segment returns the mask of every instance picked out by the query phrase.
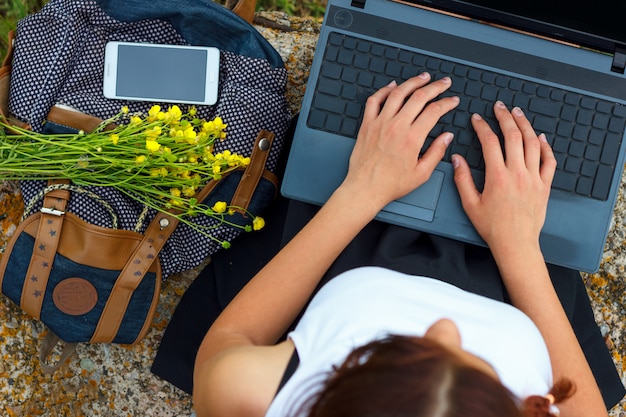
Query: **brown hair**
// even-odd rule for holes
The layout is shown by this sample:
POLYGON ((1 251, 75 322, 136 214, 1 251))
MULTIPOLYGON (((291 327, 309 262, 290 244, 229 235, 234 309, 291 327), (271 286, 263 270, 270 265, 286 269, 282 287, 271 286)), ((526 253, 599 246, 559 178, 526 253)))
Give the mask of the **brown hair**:
POLYGON ((552 404, 556 404, 572 396, 575 391, 575 387, 570 380, 561 379, 552 388, 547 396, 540 396, 536 395, 526 398, 523 403, 523 417, 542 417, 553 416, 550 409, 552 404))
MULTIPOLYGON (((340 366, 334 369, 319 392, 308 399, 302 407, 308 417, 476 417, 502 417, 506 416, 525 417, 549 416, 549 406, 533 407, 533 413, 521 412, 519 407, 531 407, 534 400, 538 405, 542 397, 531 397, 528 403, 522 403, 495 378, 461 361, 457 355, 432 340, 421 338, 392 335, 355 349, 340 366), (546 414, 535 414, 542 410, 546 414)), ((571 383, 567 389, 571 392, 571 383)))

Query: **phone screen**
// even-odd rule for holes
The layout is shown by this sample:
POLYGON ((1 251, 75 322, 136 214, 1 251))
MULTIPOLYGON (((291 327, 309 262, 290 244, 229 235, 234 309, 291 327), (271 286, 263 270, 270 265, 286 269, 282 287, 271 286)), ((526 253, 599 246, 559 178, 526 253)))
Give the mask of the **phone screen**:
POLYGON ((207 51, 200 49, 191 49, 159 46, 118 44, 116 84, 115 91, 118 97, 134 97, 148 99, 187 102, 204 102, 206 94, 207 66, 207 51))

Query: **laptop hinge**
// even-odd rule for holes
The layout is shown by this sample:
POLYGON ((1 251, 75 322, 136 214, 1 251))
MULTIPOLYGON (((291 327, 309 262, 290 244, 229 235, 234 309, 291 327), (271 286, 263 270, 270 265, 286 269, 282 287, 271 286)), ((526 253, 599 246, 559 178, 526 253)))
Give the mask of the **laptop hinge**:
POLYGON ((352 0, 351 2, 351 6, 353 7, 357 7, 363 9, 364 9, 366 0, 352 0))
POLYGON ((624 74, 626 66, 626 47, 617 46, 614 53, 613 60, 611 70, 614 72, 624 74))

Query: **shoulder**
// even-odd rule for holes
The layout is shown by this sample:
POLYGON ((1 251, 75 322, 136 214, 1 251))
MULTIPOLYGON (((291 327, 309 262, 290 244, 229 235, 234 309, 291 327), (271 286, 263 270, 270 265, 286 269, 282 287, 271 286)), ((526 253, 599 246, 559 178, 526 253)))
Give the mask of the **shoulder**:
POLYGON ((225 351, 208 366, 196 373, 194 384, 194 406, 198 417, 209 417, 213 416, 228 417, 236 417, 241 416, 252 417, 257 416, 261 417, 265 415, 277 391, 280 382, 290 357, 294 349, 293 343, 288 340, 273 346, 240 346, 231 348, 225 351))

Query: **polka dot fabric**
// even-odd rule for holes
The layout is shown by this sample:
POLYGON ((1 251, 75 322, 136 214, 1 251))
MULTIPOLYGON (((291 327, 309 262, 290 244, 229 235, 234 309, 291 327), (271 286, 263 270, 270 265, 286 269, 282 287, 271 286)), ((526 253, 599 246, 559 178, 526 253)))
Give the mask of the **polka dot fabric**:
MULTIPOLYGON (((143 20, 132 22, 120 22, 105 14, 94 1, 70 0, 50 0, 40 11, 20 21, 17 28, 9 101, 9 108, 15 117, 31 125, 34 131, 47 132, 45 118, 50 108, 56 104, 66 105, 85 113, 105 119, 118 113, 122 106, 128 106, 131 112, 146 112, 153 104, 169 105, 161 103, 139 102, 106 99, 102 93, 102 78, 104 63, 104 47, 109 40, 173 44, 187 44, 170 23, 163 20, 143 20)), ((198 106, 198 117, 209 119, 219 115, 228 126, 226 140, 215 145, 217 151, 227 149, 245 155, 250 155, 255 138, 261 129, 273 132, 276 137, 265 168, 275 171, 291 117, 284 94, 287 77, 285 68, 273 68, 266 60, 244 56, 221 50, 219 99, 215 106, 198 106)), ((219 244, 181 223, 160 253, 164 277, 195 267, 211 254, 220 248, 219 244)), ((137 225, 143 207, 131 198, 109 187, 88 187, 111 204, 118 216, 120 228, 143 231, 155 213, 151 212, 145 224, 137 225)), ((86 221, 104 227, 111 227, 110 215, 97 202, 73 192, 68 209, 86 221)), ((199 215, 191 220, 203 226, 217 226, 214 234, 216 238, 229 241, 235 238, 241 230, 219 225, 215 219, 199 215)), ((22 181, 21 186, 25 201, 29 201, 46 185, 46 181, 22 181)))

